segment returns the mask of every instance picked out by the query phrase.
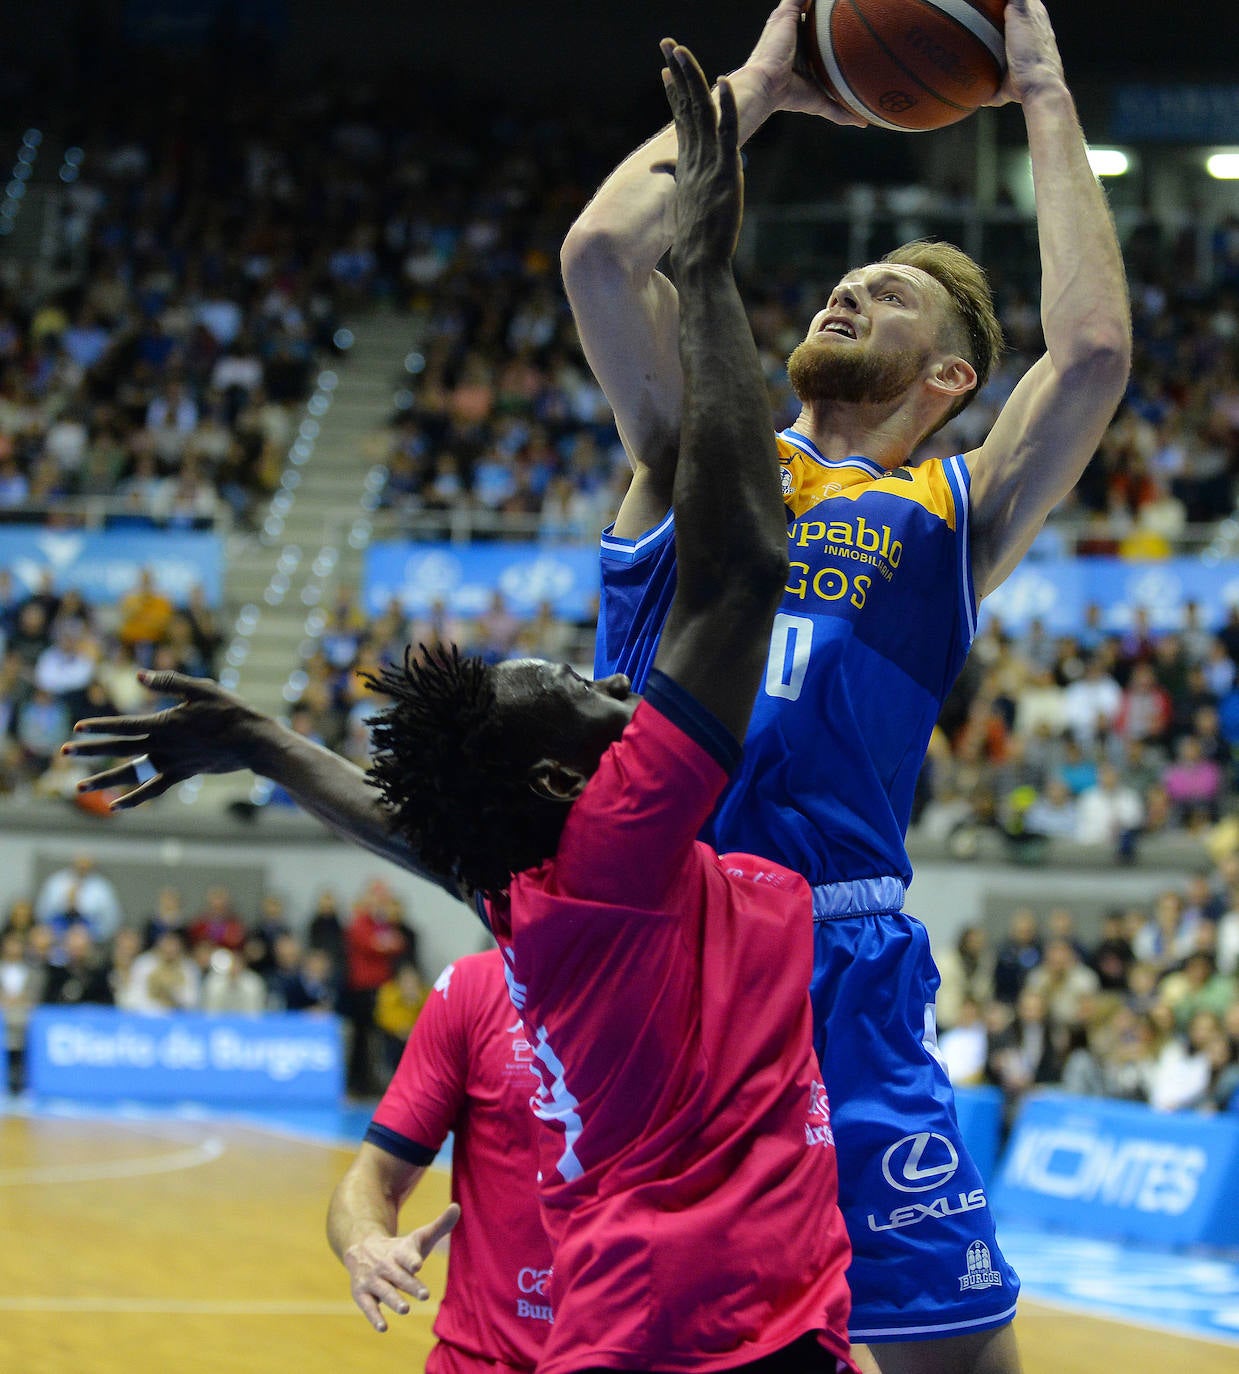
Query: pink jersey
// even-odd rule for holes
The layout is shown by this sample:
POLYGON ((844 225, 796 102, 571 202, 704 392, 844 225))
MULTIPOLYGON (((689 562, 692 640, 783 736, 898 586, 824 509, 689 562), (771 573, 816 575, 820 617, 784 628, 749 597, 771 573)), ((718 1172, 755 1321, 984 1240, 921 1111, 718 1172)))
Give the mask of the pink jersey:
POLYGON ((761 1359, 811 1331, 839 1358, 846 1357, 850 1247, 837 1206, 836 1164, 827 1102, 812 1047, 808 986, 812 965, 810 891, 799 875, 748 855, 721 857, 694 839, 727 781, 722 759, 737 747, 716 720, 671 680, 656 672, 633 720, 571 809, 556 858, 515 878, 508 903, 491 903, 491 918, 540 1071, 542 1211, 556 1251, 551 1290, 556 1317, 538 1374, 563 1374, 589 1367, 719 1370, 761 1359))
POLYGON ((433 1328, 440 1342, 426 1365, 431 1374, 447 1374, 469 1365, 469 1357, 526 1371, 534 1368, 551 1327, 550 1250, 539 1216, 536 1178, 535 1121, 528 1104, 537 1087, 532 1050, 508 996, 501 957, 496 951, 462 958, 442 972, 413 1029, 397 1071, 374 1115, 366 1140, 413 1164, 428 1164, 451 1130, 454 1134, 451 1196, 461 1205, 461 1218, 452 1234, 446 1291, 433 1328))

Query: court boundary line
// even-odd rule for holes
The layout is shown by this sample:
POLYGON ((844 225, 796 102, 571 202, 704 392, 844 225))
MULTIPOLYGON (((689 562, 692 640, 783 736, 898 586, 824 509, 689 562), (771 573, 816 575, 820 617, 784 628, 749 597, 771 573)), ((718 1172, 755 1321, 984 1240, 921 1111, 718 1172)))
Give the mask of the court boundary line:
MULTIPOLYGON (((132 1315, 273 1316, 363 1316, 352 1302, 325 1300, 315 1302, 302 1299, 274 1300, 246 1299, 173 1299, 82 1296, 78 1297, 60 1297, 0 1295, 0 1312, 97 1315, 102 1314, 132 1315)), ((410 1302, 409 1316, 432 1318, 438 1314, 439 1302, 430 1300, 425 1303, 410 1302)))

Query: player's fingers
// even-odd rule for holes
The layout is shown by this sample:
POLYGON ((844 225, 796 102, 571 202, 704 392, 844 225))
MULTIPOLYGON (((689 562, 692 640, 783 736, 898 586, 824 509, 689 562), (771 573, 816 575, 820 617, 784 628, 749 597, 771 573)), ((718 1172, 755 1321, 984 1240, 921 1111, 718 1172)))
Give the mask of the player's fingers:
POLYGON ((423 1256, 428 1255, 433 1248, 453 1230, 460 1218, 462 1212, 458 1203, 450 1203, 439 1217, 422 1229, 420 1250, 423 1256))
POLYGON ((381 1303, 399 1315, 407 1315, 410 1309, 410 1305, 407 1299, 396 1286, 376 1275, 371 1280, 369 1288, 370 1293, 381 1303))
POLYGON ((721 153, 725 159, 734 159, 738 152, 738 115, 734 92, 730 82, 726 77, 720 77, 717 84, 719 101, 718 134, 721 153))
POLYGON ((112 802, 109 809, 113 811, 128 810, 161 796, 179 780, 174 777, 169 777, 162 773, 158 773, 137 788, 112 802))
POLYGON ((131 737, 145 735, 160 724, 165 718, 159 714, 142 716, 131 716, 96 718, 90 718, 78 721, 73 728, 75 734, 112 735, 131 737))
POLYGON ((677 46, 673 40, 665 39, 659 44, 666 64, 663 70, 664 87, 672 110, 678 137, 683 131, 682 127, 687 111, 686 96, 682 70, 675 56, 677 46))
POLYGON ((137 674, 138 680, 150 690, 163 694, 178 694, 189 700, 205 700, 218 694, 217 684, 209 679, 196 678, 176 671, 150 671, 144 670, 137 674))
POLYGON ((403 1259, 397 1254, 393 1254, 379 1267, 378 1274, 395 1289, 422 1300, 428 1291, 416 1272, 420 1266, 419 1262, 403 1259))
POLYGON ((136 777, 134 763, 130 761, 82 779, 76 785, 76 792, 80 794, 104 790, 109 788, 131 785, 141 780, 136 777))
POLYGON ((711 139, 718 124, 706 77, 691 51, 682 45, 678 45, 673 53, 683 75, 686 99, 695 130, 699 137, 704 140, 711 139))
POLYGON ((354 1296, 355 1304, 379 1334, 387 1331, 387 1322, 383 1316, 376 1300, 368 1293, 364 1291, 355 1291, 354 1296))
POLYGON ((145 735, 125 738, 94 738, 79 740, 70 740, 61 746, 61 753, 77 757, 119 757, 134 754, 145 748, 145 735))

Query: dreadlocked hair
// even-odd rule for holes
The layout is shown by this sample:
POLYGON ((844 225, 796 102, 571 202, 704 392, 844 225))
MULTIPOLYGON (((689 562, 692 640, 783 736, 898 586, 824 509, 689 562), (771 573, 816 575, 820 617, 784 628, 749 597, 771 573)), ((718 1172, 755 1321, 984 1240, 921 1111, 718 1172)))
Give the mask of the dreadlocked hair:
POLYGON ((506 891, 513 874, 535 866, 555 853, 567 808, 534 792, 527 777, 531 746, 497 702, 494 669, 477 657, 463 657, 456 646, 420 647, 420 655, 407 646, 402 666, 385 665, 377 674, 363 675, 369 688, 391 698, 392 704, 379 713, 372 731, 374 755, 368 781, 378 789, 397 829, 431 870, 483 894, 506 891))

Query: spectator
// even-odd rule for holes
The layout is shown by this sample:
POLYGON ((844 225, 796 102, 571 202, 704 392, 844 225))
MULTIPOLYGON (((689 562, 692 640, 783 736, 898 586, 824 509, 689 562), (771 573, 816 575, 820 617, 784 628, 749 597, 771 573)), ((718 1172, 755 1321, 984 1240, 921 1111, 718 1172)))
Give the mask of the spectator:
POLYGON ((1025 832, 1050 838, 1075 839, 1078 832, 1078 810, 1077 803, 1063 778, 1056 776, 1048 781, 1044 793, 1036 797, 1029 806, 1024 816, 1025 832))
POLYGON ((134 961, 126 990, 126 1009, 149 1014, 162 1014, 177 1010, 191 1010, 197 1007, 200 994, 201 974, 196 964, 186 955, 184 940, 179 932, 170 929, 161 935, 153 948, 139 955, 134 961))
POLYGON ((40 888, 35 904, 38 919, 49 925, 58 933, 77 921, 85 922, 96 940, 105 941, 113 937, 123 918, 120 902, 114 886, 97 868, 94 856, 83 851, 74 856, 70 865, 49 875, 40 888))
POLYGON ((1060 1086, 1063 1092, 1083 1096, 1104 1096, 1106 1091, 1105 1075, 1102 1063, 1092 1049, 1089 1032, 1085 1025, 1077 1023, 1068 1027, 1065 1035, 1064 1046, 1065 1057, 1062 1068, 1060 1086))
POLYGON ((1080 960, 1074 945, 1065 938, 1053 938, 1047 942, 1042 963, 1030 972, 1024 989, 1039 996, 1047 1009, 1049 1019, 1056 1027, 1067 1027, 1080 1022, 1082 1004, 1099 990, 1100 984, 1097 974, 1080 960))
POLYGON ((1064 720, 1074 739, 1082 746, 1088 746, 1107 734, 1114 726, 1123 703, 1123 695, 1116 681, 1107 671, 1101 657, 1095 654, 1088 660, 1083 676, 1066 688, 1063 702, 1064 720))
POLYGON ((1129 970, 1135 961, 1135 954, 1126 932, 1126 922, 1123 912, 1111 911, 1103 917, 1101 937, 1092 955, 1091 965, 1097 975, 1101 991, 1123 992, 1127 990, 1129 970))
POLYGON ((241 950, 248 934, 246 924, 234 906, 230 890, 225 885, 215 884, 207 890, 203 908, 189 923, 186 933, 191 947, 203 942, 230 950, 241 950))
POLYGON ((416 965, 408 960, 402 960, 396 967, 395 974, 378 989, 374 1013, 374 1024, 379 1033, 385 1080, 389 1080, 395 1072, 409 1036, 426 1000, 428 990, 416 965))
POLYGON ((347 1076, 350 1092, 360 1098, 374 1093, 373 1020, 378 989, 392 978, 397 964, 410 950, 410 940, 401 923, 398 903, 389 888, 378 879, 369 884, 355 908, 345 934, 347 958, 345 1010, 353 1032, 347 1076))
POLYGON ((164 593, 157 589, 150 568, 140 570, 137 586, 122 598, 119 605, 119 622, 117 632, 121 643, 133 651, 141 662, 149 662, 155 647, 166 635, 174 613, 172 602, 164 593))
POLYGON ((1239 997, 1239 991, 1234 978, 1218 972, 1215 958, 1209 952, 1197 951, 1188 955, 1181 968, 1166 974, 1159 988, 1160 1001, 1173 1011, 1176 1025, 1181 1030, 1185 1029, 1199 1013, 1207 1013, 1220 1018, 1239 997))
POLYGON ((85 1003, 111 1005, 113 997, 105 963, 87 926, 81 922, 68 927, 63 934, 60 947, 49 964, 43 995, 44 1003, 60 1005, 75 1005, 85 1003))
POLYGON ((26 940, 19 930, 8 928, 0 935, 0 1021, 3 1025, 6 1060, 6 1090, 16 1095, 25 1087, 25 1061, 26 1029, 31 1011, 41 1000, 45 973, 43 968, 33 965, 26 956, 26 940))
POLYGON ((990 1037, 987 1058, 987 1076, 1004 1094, 1006 1120, 1010 1122, 1023 1095, 1032 1085, 1056 1083, 1061 1075, 1061 1061, 1044 998, 1027 986, 1017 1000, 1014 1017, 1007 1027, 990 1037))
POLYGON ((1178 820, 1190 828, 1218 819, 1223 770, 1215 760, 1204 757, 1200 739, 1188 733, 1179 739, 1176 750, 1176 761, 1165 770, 1162 782, 1168 796, 1176 810, 1178 820))
POLYGON ((1009 1004, 1016 1002, 1030 972, 1038 966, 1043 955, 1037 917, 1030 907, 1021 907, 1012 913, 1006 938, 997 951, 994 973, 994 996, 998 1001, 1009 1004))
POLYGON ((970 925, 962 929, 954 947, 943 951, 936 961, 941 980, 936 1003, 939 1027, 948 1029, 957 1025, 964 1000, 970 999, 982 1008, 994 997, 995 956, 989 948, 988 935, 982 926, 970 925))
POLYGON ((1140 798, 1133 788, 1124 784, 1113 765, 1107 763, 1099 766, 1097 782, 1081 794, 1078 806, 1076 839, 1083 844, 1104 845, 1122 857, 1130 857, 1134 841, 1145 814, 1140 798))
POLYGON ((211 956, 210 969, 202 983, 200 1005, 202 1011, 213 1014, 228 1013, 246 1015, 258 1015, 265 1010, 267 998, 266 987, 261 977, 247 966, 241 951, 220 947, 211 956))
POLYGON ((345 951, 345 928, 340 916, 337 895, 330 889, 323 889, 318 893, 315 909, 307 928, 306 941, 308 948, 324 950, 337 970, 343 966, 345 951))
POLYGON ((984 1082, 988 1048, 988 1038, 980 1002, 966 994, 959 1002, 957 1016, 952 1026, 942 1034, 939 1043, 940 1053, 951 1083, 955 1086, 980 1084, 984 1082))
POLYGON ((1185 920, 1185 905, 1179 893, 1171 888, 1158 895, 1152 917, 1146 921, 1136 933, 1133 942, 1134 953, 1140 962, 1152 965, 1160 971, 1164 971, 1188 955, 1193 947, 1194 927, 1185 920))

